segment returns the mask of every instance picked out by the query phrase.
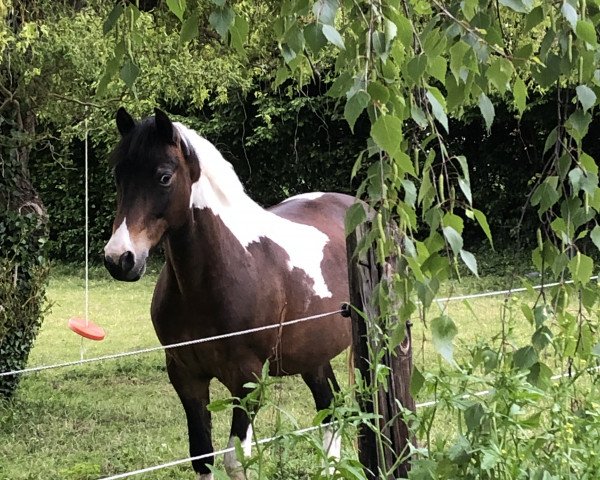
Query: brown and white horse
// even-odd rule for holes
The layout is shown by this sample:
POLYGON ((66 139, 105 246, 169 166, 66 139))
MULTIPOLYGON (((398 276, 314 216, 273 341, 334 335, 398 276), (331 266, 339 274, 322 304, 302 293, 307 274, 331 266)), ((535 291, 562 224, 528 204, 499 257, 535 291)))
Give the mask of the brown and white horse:
MULTIPOLYGON (((345 241, 343 221, 346 210, 354 201, 353 197, 332 193, 311 193, 293 197, 270 209, 264 209, 247 196, 232 167, 211 143, 184 125, 172 122, 165 113, 157 109, 154 116, 137 122, 121 107, 116 116, 118 130, 122 137, 113 154, 118 204, 112 235, 105 247, 105 265, 115 280, 136 281, 143 275, 149 250, 162 240, 166 258, 152 298, 151 316, 158 338, 164 345, 274 324, 337 309, 348 294, 345 241)), ((225 385, 234 397, 244 397, 246 383, 255 380, 268 359, 272 375, 300 374, 310 389, 318 410, 328 407, 338 386, 329 361, 349 345, 351 333, 350 323, 338 313, 321 319, 166 351, 166 363, 169 377, 183 405, 187 418, 191 457, 212 452, 210 412, 206 408, 209 402, 209 383, 214 377, 225 385)), ((234 408, 229 445, 238 437, 248 455, 252 436, 250 418, 241 408, 234 408)), ((339 457, 340 439, 334 432, 326 430, 324 442, 329 456, 339 457)), ((232 478, 245 478, 233 452, 225 456, 225 465, 232 478)), ((191 462, 200 480, 210 480, 209 460, 191 462)))

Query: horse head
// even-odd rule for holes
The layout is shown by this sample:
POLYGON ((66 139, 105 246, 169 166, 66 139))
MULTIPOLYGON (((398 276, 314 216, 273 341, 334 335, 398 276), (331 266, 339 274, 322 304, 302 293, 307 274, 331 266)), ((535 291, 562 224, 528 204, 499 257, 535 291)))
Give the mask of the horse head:
POLYGON ((167 115, 159 109, 155 109, 155 115, 137 123, 124 108, 119 108, 116 117, 117 128, 122 136, 112 156, 117 192, 117 208, 112 235, 105 247, 105 266, 115 279, 125 281, 136 281, 144 274, 149 250, 158 244, 167 231, 184 225, 189 216, 192 185, 200 177, 200 165, 193 148, 189 147, 167 115))

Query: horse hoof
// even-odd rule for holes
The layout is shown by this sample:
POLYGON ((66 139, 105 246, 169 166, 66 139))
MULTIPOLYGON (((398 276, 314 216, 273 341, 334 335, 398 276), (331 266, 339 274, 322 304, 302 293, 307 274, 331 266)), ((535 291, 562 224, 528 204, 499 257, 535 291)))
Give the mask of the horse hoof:
POLYGON ((247 480, 247 478, 243 470, 239 469, 234 471, 228 472, 228 473, 230 480, 247 480))

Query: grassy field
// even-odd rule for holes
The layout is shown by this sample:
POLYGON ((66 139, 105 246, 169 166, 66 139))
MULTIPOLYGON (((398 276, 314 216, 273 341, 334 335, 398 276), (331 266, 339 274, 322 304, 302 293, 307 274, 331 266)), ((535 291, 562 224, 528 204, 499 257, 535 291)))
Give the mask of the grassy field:
MULTIPOLYGON (((42 372, 25 376, 13 401, 0 407, 0 479, 92 479, 137 469, 188 456, 186 427, 183 411, 167 379, 163 353, 157 352, 129 358, 42 372)), ((83 273, 63 268, 55 269, 47 292, 51 307, 30 357, 29 365, 33 366, 77 359, 137 349, 158 344, 149 319, 149 304, 157 272, 156 266, 139 283, 127 284, 113 281, 101 270, 93 271, 90 286, 90 318, 107 329, 107 338, 102 342, 82 341, 65 326, 69 317, 83 315, 84 293, 83 273)), ((446 307, 459 326, 457 355, 461 355, 461 345, 497 334, 502 310, 502 296, 472 301, 468 308, 463 302, 450 303, 446 307)), ((319 470, 320 463, 310 441, 300 441, 290 450, 273 449, 270 453, 269 478, 279 479, 310 478, 319 470)), ((297 424, 287 421, 288 430, 310 425, 315 412, 309 391, 299 378, 287 378, 272 390, 272 402, 296 419, 297 424)), ((435 368, 440 359, 433 353, 427 330, 417 321, 414 330, 415 363, 421 367, 435 368)), ((277 408, 261 410, 258 420, 258 437, 268 437, 279 431, 277 408)), ((215 449, 223 448, 228 441, 229 413, 213 413, 213 436, 215 449)), ((188 463, 141 476, 150 479, 190 479, 195 478, 188 463)), ((348 381, 347 355, 343 354, 334 361, 338 378, 343 384, 348 381)), ((223 387, 214 381, 211 393, 212 400, 228 397, 223 387)), ((498 279, 487 279, 487 285, 499 283, 498 279)), ((477 283, 467 284, 466 289, 477 289, 477 283)), ((518 327, 514 334, 516 338, 521 334, 518 327)))

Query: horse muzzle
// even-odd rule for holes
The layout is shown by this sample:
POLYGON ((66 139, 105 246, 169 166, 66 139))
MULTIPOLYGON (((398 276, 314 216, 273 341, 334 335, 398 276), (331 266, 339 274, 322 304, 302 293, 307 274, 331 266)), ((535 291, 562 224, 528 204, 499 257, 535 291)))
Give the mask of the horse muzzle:
POLYGON ((139 280, 145 272, 147 255, 143 255, 143 258, 136 258, 136 255, 130 251, 126 251, 120 255, 121 256, 105 254, 104 261, 104 265, 112 277, 117 280, 122 281, 133 282, 139 280))

